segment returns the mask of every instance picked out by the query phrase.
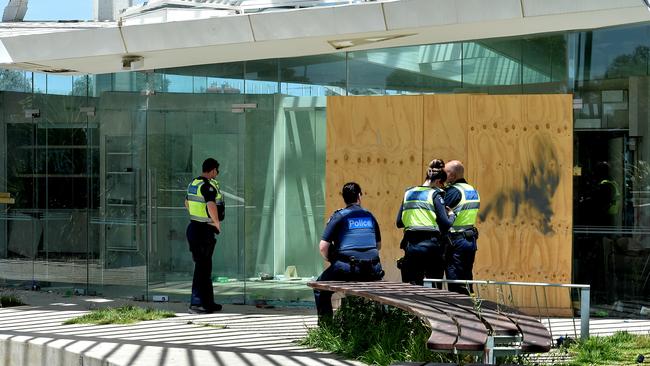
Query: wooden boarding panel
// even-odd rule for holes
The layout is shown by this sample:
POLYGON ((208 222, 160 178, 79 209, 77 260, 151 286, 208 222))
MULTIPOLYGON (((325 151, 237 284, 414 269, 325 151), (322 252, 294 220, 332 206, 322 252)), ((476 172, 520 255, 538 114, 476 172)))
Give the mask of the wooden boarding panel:
MULTIPOLYGON (((468 175, 480 192, 482 201, 478 227, 480 232, 473 277, 509 281, 571 283, 571 242, 572 139, 570 120, 572 106, 570 96, 536 95, 532 96, 470 96, 469 153, 468 175)), ((572 307, 567 289, 546 289, 543 297, 535 293, 533 288, 513 288, 507 300, 523 307, 551 309, 549 314, 565 315, 572 307)), ((491 288, 487 297, 495 301, 507 297, 491 288)))
MULTIPOLYGON (((327 215, 341 207, 340 189, 344 182, 354 180, 360 184, 364 193, 362 204, 376 215, 382 231, 382 246, 381 257, 387 280, 399 281, 400 275, 394 261, 404 254, 399 248, 403 232, 395 227, 395 218, 405 188, 422 183, 424 168, 432 158, 457 159, 465 163, 467 181, 478 189, 482 200, 478 226, 480 233, 473 278, 494 280, 562 283, 571 283, 572 187, 572 103, 570 95, 465 95, 438 95, 365 97, 328 97, 328 108, 326 182, 326 199, 327 215)), ((490 287, 481 296, 504 303, 515 302, 518 307, 534 310, 543 307, 548 315, 571 315, 570 295, 566 289, 548 289, 541 293, 529 288, 518 288, 505 295, 490 287)))
POLYGON ((340 192, 343 184, 349 181, 354 181, 360 184, 363 192, 362 205, 374 214, 380 226, 382 237, 381 258, 388 278, 401 278, 394 262, 403 255, 399 245, 402 234, 395 226, 395 219, 401 203, 404 191, 409 186, 420 184, 422 179, 422 173, 419 168, 422 154, 422 96, 400 96, 387 98, 381 97, 328 97, 327 121, 326 194, 326 217, 344 205, 340 192))
POLYGON ((7 192, 0 192, 0 198, 10 198, 11 196, 11 194, 7 192))
POLYGON ((445 161, 456 160, 466 163, 468 156, 467 135, 469 95, 457 94, 459 95, 423 95, 424 118, 423 127, 423 154, 421 170, 422 177, 426 168, 432 159, 437 158, 445 161))

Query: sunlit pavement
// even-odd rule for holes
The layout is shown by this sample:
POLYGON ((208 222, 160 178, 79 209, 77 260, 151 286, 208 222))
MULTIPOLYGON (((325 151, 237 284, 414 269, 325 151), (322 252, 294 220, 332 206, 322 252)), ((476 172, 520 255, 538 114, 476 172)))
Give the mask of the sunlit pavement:
MULTIPOLYGON (((343 359, 338 356, 303 347, 296 344, 317 321, 314 309, 298 308, 278 308, 264 309, 243 305, 225 305, 223 312, 207 315, 194 315, 187 313, 187 303, 148 303, 78 296, 65 297, 57 293, 19 291, 13 293, 30 305, 0 309, 0 365, 23 366, 62 366, 77 365, 81 366, 154 365, 195 366, 208 365, 257 366, 362 365, 362 363, 343 359), (128 325, 62 325, 65 320, 85 314, 90 309, 103 306, 119 306, 126 304, 170 310, 177 313, 177 317, 128 325)), ((650 334, 650 319, 590 319, 590 335, 609 335, 621 330, 642 334, 650 334)), ((551 331, 553 337, 580 337, 580 319, 563 319, 540 319, 551 331)))
POLYGON ((99 365, 103 366, 122 365, 233 365, 271 365, 275 366, 310 365, 363 365, 359 362, 345 360, 337 356, 302 347, 295 342, 305 336, 308 328, 316 326, 315 310, 299 308, 258 309, 252 306, 238 305, 226 305, 222 312, 206 315, 195 315, 187 313, 187 303, 130 303, 145 307, 149 306, 175 311, 178 317, 127 325, 62 325, 65 320, 82 315, 90 309, 100 306, 119 306, 130 302, 88 297, 63 297, 52 293, 21 291, 16 294, 30 305, 0 309, 0 365, 40 366, 99 365))

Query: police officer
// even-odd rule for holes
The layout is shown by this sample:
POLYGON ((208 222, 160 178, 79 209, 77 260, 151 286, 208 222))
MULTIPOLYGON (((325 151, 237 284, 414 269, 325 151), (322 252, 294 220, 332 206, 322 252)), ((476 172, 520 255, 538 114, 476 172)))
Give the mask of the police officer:
MULTIPOLYGON (((316 281, 377 281, 383 278, 384 272, 380 263, 379 252, 381 245, 381 236, 379 226, 374 216, 360 205, 362 193, 360 186, 354 182, 349 182, 342 187, 342 194, 346 207, 334 212, 327 223, 319 245, 321 256, 331 264, 319 277, 316 281)), ((314 290, 315 300, 318 314, 320 319, 333 316, 331 300, 332 292, 318 290, 314 290)))
MULTIPOLYGON (((475 226, 480 204, 480 197, 477 190, 464 179, 464 168, 461 162, 457 160, 451 160, 445 166, 449 185, 446 187, 445 204, 455 212, 456 218, 449 232, 450 245, 446 252, 446 278, 452 280, 473 280, 472 272, 477 246, 478 231, 475 226)), ((464 294, 472 293, 472 285, 468 287, 464 284, 457 284, 449 283, 448 290, 464 294)))
POLYGON ((219 183, 215 179, 219 173, 219 162, 212 158, 207 158, 202 165, 202 174, 196 178, 188 185, 185 204, 190 216, 190 222, 187 228, 186 234, 193 260, 195 264, 192 286, 192 292, 189 312, 200 314, 222 310, 222 306, 214 302, 212 279, 212 257, 216 243, 216 237, 221 231, 221 223, 225 215, 225 207, 223 197, 219 187, 219 183))
POLYGON ((442 278, 444 271, 444 245, 443 236, 454 221, 455 215, 445 208, 443 197, 444 193, 442 188, 446 178, 443 160, 435 159, 429 163, 424 184, 420 186, 411 187, 406 190, 402 204, 398 213, 396 223, 398 228, 404 228, 404 235, 400 248, 404 250, 405 254, 398 262, 398 267, 401 271, 403 282, 422 285, 424 277, 433 278, 442 278))

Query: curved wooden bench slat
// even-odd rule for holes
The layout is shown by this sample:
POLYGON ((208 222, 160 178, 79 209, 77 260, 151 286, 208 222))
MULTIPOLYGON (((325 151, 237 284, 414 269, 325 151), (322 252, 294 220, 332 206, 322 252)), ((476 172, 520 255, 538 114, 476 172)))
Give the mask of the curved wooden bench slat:
POLYGON ((534 317, 524 314, 516 309, 510 307, 490 302, 485 305, 492 310, 503 312, 502 313, 507 317, 517 326, 522 336, 522 351, 534 353, 548 352, 552 346, 552 340, 549 332, 543 324, 534 317))
POLYGON ((521 349, 525 352, 548 352, 551 346, 550 334, 543 324, 533 317, 524 314, 514 309, 499 305, 490 301, 482 300, 480 306, 480 316, 476 311, 472 299, 468 296, 434 288, 427 288, 409 284, 383 281, 373 282, 360 282, 329 281, 325 282, 309 282, 309 286, 317 289, 364 297, 380 303, 397 307, 418 316, 428 322, 433 332, 427 342, 427 347, 436 350, 455 350, 476 351, 484 349, 489 330, 496 335, 522 336, 521 349))
POLYGON ((413 303, 406 303, 398 295, 387 293, 383 296, 379 294, 372 294, 372 290, 377 288, 364 285, 355 285, 358 284, 371 284, 369 283, 357 283, 337 281, 325 281, 321 282, 311 282, 307 284, 311 287, 317 289, 335 292, 340 292, 348 295, 364 297, 380 303, 396 307, 416 315, 425 320, 432 329, 438 330, 432 333, 427 342, 427 347, 431 349, 440 350, 453 350, 458 337, 458 325, 445 313, 434 307, 417 302, 413 303))
MULTIPOLYGON (((406 291, 396 291, 393 284, 385 282, 365 283, 355 283, 341 282, 335 283, 318 282, 308 284, 312 287, 330 291, 341 292, 351 295, 364 297, 388 305, 395 306, 420 317, 428 322, 433 332, 427 343, 427 348, 439 350, 452 350, 479 351, 483 350, 487 339, 487 331, 485 326, 475 314, 439 301, 418 294, 410 293, 406 291)), ((400 287, 409 286, 408 284, 395 284, 400 287)))
MULTIPOLYGON (((373 286, 373 282, 361 283, 363 282, 354 283, 354 287, 377 288, 383 291, 391 289, 400 291, 401 292, 406 291, 415 293, 457 306, 466 311, 476 314, 474 303, 470 297, 465 295, 438 289, 419 286, 404 283, 386 282, 380 281, 381 285, 373 286)), ((485 325, 496 335, 504 335, 515 336, 521 333, 519 328, 506 316, 490 308, 481 308, 479 319, 483 318, 485 325)))
POLYGON ((494 310, 482 306, 482 302, 476 306, 472 299, 469 296, 432 288, 437 291, 424 291, 415 289, 417 290, 408 290, 413 291, 422 292, 424 296, 432 298, 455 305, 468 311, 476 313, 486 324, 491 331, 493 335, 502 335, 515 336, 519 334, 520 332, 517 326, 506 316, 494 310), (478 307, 480 311, 475 310, 478 307))
MULTIPOLYGON (((384 297, 389 296, 397 296, 403 300, 408 300, 407 303, 420 303, 425 306, 434 307, 448 315, 457 325, 459 330, 457 339, 454 345, 454 349, 469 351, 479 351, 484 349, 488 334, 486 326, 471 308, 468 310, 440 300, 439 298, 429 298, 426 293, 436 289, 426 288, 409 284, 402 283, 382 282, 369 282, 367 283, 357 283, 353 286, 360 291, 365 291, 379 294, 384 297)), ((433 349, 440 349, 435 343, 427 343, 428 348, 433 349)), ((430 339, 434 340, 436 331, 433 327, 430 339)), ((449 294, 449 292, 440 289, 439 291, 449 294)))

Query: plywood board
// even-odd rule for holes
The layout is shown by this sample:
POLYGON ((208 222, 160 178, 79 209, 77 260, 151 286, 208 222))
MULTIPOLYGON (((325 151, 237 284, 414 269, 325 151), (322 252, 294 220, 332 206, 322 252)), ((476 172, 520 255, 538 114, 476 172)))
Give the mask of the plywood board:
POLYGON ((454 160, 467 161, 467 144, 468 136, 467 132, 469 95, 425 95, 423 98, 423 105, 424 109, 423 114, 423 149, 422 172, 424 172, 430 161, 435 158, 445 161, 454 160))
MULTIPOLYGON (((475 183, 482 197, 479 228, 481 233, 474 273, 475 278, 514 281, 571 283, 571 228, 572 216, 571 197, 572 131, 570 121, 571 100, 563 96, 538 95, 534 96, 472 96, 470 103, 469 144, 470 164, 467 171, 475 172, 475 183)), ((531 290, 516 288, 510 295, 515 303, 559 309, 571 307, 567 289, 545 290, 543 296, 531 290)), ((492 292, 491 299, 499 295, 492 292)))
MULTIPOLYGON (((328 97, 328 109, 326 182, 328 214, 341 207, 340 188, 345 181, 356 180, 364 190, 363 205, 372 210, 381 223, 384 247, 382 257, 388 280, 401 279, 393 261, 403 254, 398 246, 403 233, 393 226, 404 188, 421 183, 425 166, 432 158, 457 159, 465 163, 467 180, 479 190, 482 200, 479 227, 481 233, 474 273, 475 279, 571 283, 572 187, 572 101, 569 95, 428 95, 424 96, 376 97, 328 97)), ((556 315, 570 309, 570 299, 566 290, 545 290, 499 289, 492 287, 483 290, 489 299, 532 309, 543 308, 556 315)))
POLYGON ((400 206, 404 190, 409 186, 420 184, 422 173, 420 169, 422 153, 422 96, 399 96, 395 97, 328 97, 327 120, 326 197, 326 218, 335 210, 344 206, 340 192, 344 182, 354 181, 360 184, 363 192, 362 205, 367 208, 377 217, 382 233, 382 244, 381 257, 386 273, 386 279, 399 279, 400 275, 395 265, 395 260, 403 255, 399 247, 402 235, 401 231, 395 227, 395 218, 400 206))

